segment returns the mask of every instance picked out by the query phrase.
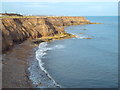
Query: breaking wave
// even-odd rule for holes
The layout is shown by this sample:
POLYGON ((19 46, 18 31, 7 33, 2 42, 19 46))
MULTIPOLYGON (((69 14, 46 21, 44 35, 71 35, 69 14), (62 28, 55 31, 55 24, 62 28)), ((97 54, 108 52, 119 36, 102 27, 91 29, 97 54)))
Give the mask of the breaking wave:
POLYGON ((57 83, 56 82, 50 75, 47 71, 44 66, 44 63, 42 61, 43 55, 44 57, 47 53, 45 52, 51 50, 56 49, 60 49, 65 47, 61 45, 56 45, 51 48, 49 48, 47 47, 48 43, 46 42, 42 42, 44 43, 39 44, 38 49, 36 51, 35 56, 37 60, 34 60, 33 62, 28 69, 29 69, 30 73, 30 76, 29 77, 32 81, 34 85, 38 88, 60 88, 61 86, 57 83))
MULTIPOLYGON (((49 74, 46 70, 43 65, 44 65, 44 64, 41 59, 43 56, 47 54, 46 51, 51 50, 53 49, 51 48, 47 48, 46 45, 47 47, 47 42, 44 42, 40 44, 39 47, 39 48, 36 52, 36 59, 38 60, 39 64, 39 65, 41 69, 50 79, 51 80, 52 80, 54 85, 60 87, 60 85, 55 82, 55 81, 49 74)), ((56 48, 58 47, 56 46, 55 46, 56 48)))

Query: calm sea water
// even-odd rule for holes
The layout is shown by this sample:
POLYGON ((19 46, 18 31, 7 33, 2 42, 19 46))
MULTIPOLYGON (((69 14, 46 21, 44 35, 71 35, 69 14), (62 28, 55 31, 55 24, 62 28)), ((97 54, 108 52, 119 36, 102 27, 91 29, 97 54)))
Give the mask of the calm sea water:
POLYGON ((40 59, 39 65, 44 68, 45 71, 54 81, 62 87, 68 88, 113 88, 118 87, 118 22, 117 17, 88 17, 86 18, 92 22, 96 22, 105 23, 103 24, 96 24, 84 25, 70 26, 65 28, 65 30, 69 33, 71 33, 77 35, 77 38, 74 38, 62 40, 58 40, 51 42, 41 44, 44 45, 39 47, 37 51, 38 62, 40 59), (85 39, 86 37, 89 38, 93 38, 91 39, 85 39), (45 48, 43 49, 41 53, 41 48, 45 48), (42 52, 42 57, 41 55, 42 52))

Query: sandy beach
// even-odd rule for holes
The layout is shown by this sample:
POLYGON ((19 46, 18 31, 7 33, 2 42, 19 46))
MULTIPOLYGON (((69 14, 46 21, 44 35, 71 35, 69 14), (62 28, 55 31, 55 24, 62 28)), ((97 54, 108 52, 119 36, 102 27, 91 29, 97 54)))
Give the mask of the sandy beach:
POLYGON ((23 44, 15 45, 13 48, 3 55, 3 62, 2 77, 2 87, 5 88, 31 88, 32 86, 32 84, 28 77, 29 73, 27 69, 28 69, 29 63, 30 57, 32 61, 32 55, 34 52, 33 48, 34 46, 29 43, 31 42, 27 41, 24 41, 26 42, 21 43, 23 44))

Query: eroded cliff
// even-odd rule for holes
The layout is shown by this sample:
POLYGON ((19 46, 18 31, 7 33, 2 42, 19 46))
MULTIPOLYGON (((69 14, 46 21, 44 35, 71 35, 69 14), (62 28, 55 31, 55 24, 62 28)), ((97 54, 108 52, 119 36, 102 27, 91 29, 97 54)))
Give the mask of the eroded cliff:
POLYGON ((53 36, 60 33, 64 33, 65 32, 63 27, 60 26, 64 26, 73 25, 86 24, 90 24, 90 21, 88 20, 84 17, 65 17, 67 16, 59 17, 51 17, 53 16, 49 17, 29 18, 5 18, 1 19, 1 26, 0 30, 2 31, 2 51, 4 51, 8 49, 14 45, 15 43, 19 43, 24 41, 25 40, 29 38, 30 39, 41 38, 39 37, 53 36))

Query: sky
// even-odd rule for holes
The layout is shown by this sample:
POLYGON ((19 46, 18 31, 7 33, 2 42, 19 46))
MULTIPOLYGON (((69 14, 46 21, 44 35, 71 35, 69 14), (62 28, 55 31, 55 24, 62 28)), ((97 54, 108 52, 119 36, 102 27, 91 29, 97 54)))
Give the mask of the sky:
POLYGON ((17 13, 23 14, 26 15, 48 15, 65 16, 117 16, 118 14, 118 0, 104 0, 104 3, 103 1, 102 3, 103 0, 89 0, 89 3, 88 0, 84 0, 84 3, 83 0, 44 0, 44 3, 42 0, 38 1, 40 0, 29 0, 29 3, 28 0, 1 0, 3 1, 2 4, 2 10, 0 10, 0 12, 17 13), (110 1, 112 2, 109 2, 110 1))
POLYGON ((2 0, 0 1, 7 2, 118 2, 120 0, 2 0))

